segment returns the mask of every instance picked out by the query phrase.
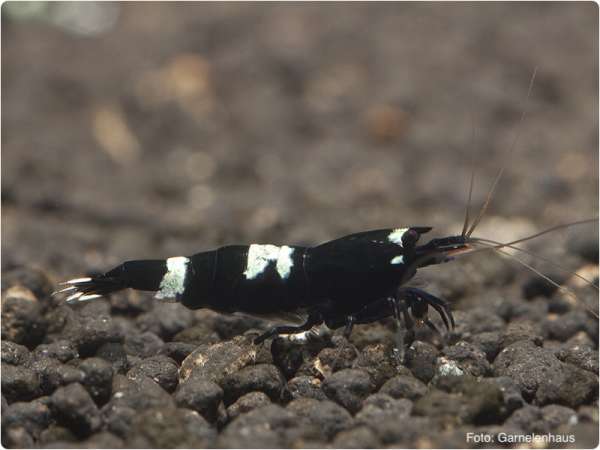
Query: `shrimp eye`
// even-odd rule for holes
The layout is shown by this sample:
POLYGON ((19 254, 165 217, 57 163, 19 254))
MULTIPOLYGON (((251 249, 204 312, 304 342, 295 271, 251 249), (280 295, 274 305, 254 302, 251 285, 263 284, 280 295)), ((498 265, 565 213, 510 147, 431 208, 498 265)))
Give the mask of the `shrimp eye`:
POLYGON ((413 247, 419 239, 420 235, 418 232, 413 229, 409 229, 402 237, 403 246, 406 247, 413 247))

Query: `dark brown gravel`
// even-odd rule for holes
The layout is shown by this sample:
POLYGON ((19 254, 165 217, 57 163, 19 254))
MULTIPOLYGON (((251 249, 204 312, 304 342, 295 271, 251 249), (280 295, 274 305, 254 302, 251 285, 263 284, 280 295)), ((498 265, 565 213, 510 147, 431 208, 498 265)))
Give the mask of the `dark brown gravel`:
MULTIPOLYGON (((8 448, 324 448, 454 448, 482 446, 465 440, 467 433, 574 433, 577 448, 598 446, 598 322, 585 308, 516 264, 487 253, 419 271, 419 284, 450 301, 457 328, 440 336, 422 327, 401 366, 394 351, 396 326, 392 320, 356 327, 349 342, 337 330, 302 343, 276 339, 255 347, 251 340, 268 325, 259 319, 188 310, 178 304, 158 304, 149 293, 125 292, 74 307, 50 295, 64 279, 106 271, 124 260, 185 255, 227 244, 264 242, 311 245, 356 231, 408 225, 431 225, 437 237, 460 231, 472 163, 478 168, 473 202, 480 205, 497 170, 507 162, 503 181, 476 235, 506 241, 561 223, 598 215, 598 7, 592 3, 511 3, 235 4, 102 3, 97 5, 59 2, 17 10, 25 5, 15 1, 2 7, 2 444, 8 448), (528 80, 535 65, 539 69, 518 143, 510 158, 506 155, 519 123, 528 80), (76 28, 68 17, 86 18, 76 28)), ((598 230, 592 225, 541 237, 526 248, 598 281, 598 230)), ((597 310, 598 293, 566 273, 535 260, 534 266, 567 283, 585 303, 597 310)))

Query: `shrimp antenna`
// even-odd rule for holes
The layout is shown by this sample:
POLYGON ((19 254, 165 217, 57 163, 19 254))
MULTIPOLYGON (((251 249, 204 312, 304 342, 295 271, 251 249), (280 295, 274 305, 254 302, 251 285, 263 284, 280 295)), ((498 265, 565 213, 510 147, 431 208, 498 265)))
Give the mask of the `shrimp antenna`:
POLYGON ((578 278, 584 282, 588 285, 596 289, 596 290, 600 290, 598 285, 577 273, 569 270, 549 259, 541 256, 530 251, 524 249, 515 245, 511 245, 503 244, 500 242, 488 239, 476 238, 471 238, 472 241, 476 243, 483 243, 500 245, 523 253, 538 259, 568 274, 578 278))
MULTIPOLYGON (((461 236, 465 237, 469 224, 472 195, 474 185, 475 171, 475 163, 473 163, 472 167, 467 201, 465 213, 465 217, 462 231, 461 236)), ((474 143, 476 135, 475 120, 471 116, 471 143, 474 143)))
POLYGON ((529 85, 522 112, 517 127, 517 131, 509 149, 509 151, 505 162, 498 172, 490 189, 487 194, 486 199, 479 212, 466 234, 469 238, 483 217, 491 201, 495 190, 513 154, 520 137, 522 130, 522 126, 527 112, 527 108, 538 69, 536 65, 532 74, 529 85))
POLYGON ((474 166, 471 172, 469 190, 467 204, 465 214, 465 218, 462 231, 460 236, 466 236, 468 225, 469 227, 469 221, 471 202, 474 183, 475 173, 475 168, 474 166))
POLYGON ((593 315, 597 319, 599 318, 598 314, 586 303, 574 294, 572 291, 558 283, 551 278, 547 276, 516 256, 512 255, 505 251, 500 249, 495 246, 488 246, 486 244, 479 242, 480 246, 481 245, 487 246, 483 249, 492 249, 496 252, 516 261, 523 266, 529 270, 533 272, 554 286, 561 292, 566 295, 574 299, 585 307, 587 311, 593 315))
MULTIPOLYGON (((493 246, 493 248, 501 248, 506 247, 528 241, 541 236, 552 232, 561 229, 567 228, 572 226, 598 222, 598 217, 594 218, 588 219, 562 224, 556 225, 536 233, 507 243, 501 243, 497 245, 493 246)), ((478 249, 468 252, 462 254, 469 254, 481 251, 486 249, 478 249)), ((471 238, 475 240, 482 238, 471 238)))

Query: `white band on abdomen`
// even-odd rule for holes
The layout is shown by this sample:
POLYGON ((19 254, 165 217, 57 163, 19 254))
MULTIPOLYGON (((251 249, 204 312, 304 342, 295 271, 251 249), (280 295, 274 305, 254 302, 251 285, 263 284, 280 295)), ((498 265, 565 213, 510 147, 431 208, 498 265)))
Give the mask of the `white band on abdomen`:
POLYGON ((164 276, 160 284, 159 291, 156 293, 155 298, 162 299, 176 298, 184 292, 185 288, 185 283, 187 271, 187 267, 189 263, 189 259, 186 257, 179 256, 166 259, 167 268, 167 272, 164 276))
POLYGON ((246 279, 254 279, 263 272, 271 261, 276 262, 276 269, 281 279, 288 279, 293 263, 292 255, 295 249, 287 246, 277 246, 269 244, 253 244, 249 246, 246 269, 244 272, 246 279))

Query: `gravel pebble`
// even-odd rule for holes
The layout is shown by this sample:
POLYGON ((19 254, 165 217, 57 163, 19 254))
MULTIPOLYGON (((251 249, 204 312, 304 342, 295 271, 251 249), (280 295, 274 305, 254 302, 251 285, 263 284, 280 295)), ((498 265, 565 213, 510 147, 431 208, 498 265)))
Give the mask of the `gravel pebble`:
POLYGON ((191 376, 196 376, 221 384, 228 375, 234 373, 253 362, 256 356, 256 349, 249 339, 243 336, 239 336, 230 341, 225 341, 210 345, 202 345, 183 360, 179 373, 181 383, 191 376))
POLYGON ((493 364, 494 376, 507 376, 513 379, 521 389, 523 396, 527 399, 533 398, 540 384, 548 383, 550 377, 554 377, 563 370, 560 362, 550 351, 536 346, 531 341, 519 341, 505 348, 497 357, 493 364))
POLYGON ((395 418, 400 421, 410 416, 413 405, 412 401, 405 399, 395 399, 386 394, 377 393, 371 395, 364 400, 362 407, 355 417, 357 424, 364 424, 372 427, 378 423, 386 420, 395 418))
POLYGON ((571 364, 582 369, 587 370, 595 374, 597 374, 599 370, 599 359, 598 352, 585 346, 576 345, 566 345, 556 350, 555 355, 560 361, 571 364))
POLYGON ((18 286, 23 287, 29 290, 39 299, 47 298, 54 291, 54 284, 48 275, 46 271, 37 268, 22 266, 2 273, 3 282, 3 286, 10 288, 14 286, 18 286))
POLYGON ((344 407, 353 414, 357 412, 362 406, 362 401, 373 391, 375 387, 368 373, 362 370, 354 369, 344 369, 329 376, 323 381, 322 388, 327 397, 344 407))
POLYGON ((37 373, 39 377, 41 391, 45 394, 51 394, 58 387, 77 382, 83 382, 85 375, 83 371, 71 365, 63 364, 55 358, 41 357, 30 361, 28 367, 37 373))
POLYGON ((42 431, 48 427, 51 421, 51 411, 47 405, 39 401, 33 401, 31 402, 15 402, 2 411, 2 425, 3 431, 12 428, 21 426, 36 439, 38 439, 42 431))
POLYGON ((450 394, 434 388, 414 403, 414 415, 421 416, 433 417, 438 419, 445 423, 459 424, 461 405, 460 397, 454 394, 450 394))
POLYGON ((94 314, 86 315, 80 314, 76 315, 74 310, 66 315, 66 323, 60 335, 60 339, 67 340, 73 343, 76 347, 79 354, 83 356, 92 356, 100 346, 108 342, 120 342, 123 338, 121 331, 109 315, 105 314, 94 314))
POLYGON ((578 255, 585 260, 593 264, 598 264, 599 256, 599 249, 598 232, 593 233, 571 233, 570 237, 567 244, 569 251, 578 255))
POLYGON ((101 413, 107 430, 125 440, 129 435, 134 418, 138 416, 139 412, 132 408, 121 404, 117 404, 114 402, 110 402, 102 408, 101 413))
POLYGON ((42 344, 36 347, 33 353, 33 357, 44 357, 53 358, 63 363, 65 363, 71 360, 79 357, 77 350, 71 342, 67 340, 60 340, 47 344, 42 344))
POLYGON ((525 432, 530 433, 543 434, 555 432, 558 426, 564 424, 574 424, 577 419, 577 416, 574 410, 558 405, 549 405, 543 408, 531 405, 525 405, 524 407, 517 410, 506 420, 505 425, 517 428, 525 432))
POLYGON ((55 446, 57 442, 64 443, 74 442, 77 441, 77 437, 67 428, 56 424, 51 424, 50 426, 41 432, 38 442, 45 447, 55 446))
POLYGON ((321 387, 322 382, 319 378, 307 376, 298 376, 288 381, 287 385, 287 389, 293 399, 302 398, 302 397, 311 398, 319 400, 324 400, 327 398, 321 387))
POLYGON ((324 378, 334 372, 344 369, 351 368, 354 361, 357 355, 357 351, 353 344, 345 342, 334 348, 325 348, 320 351, 317 356, 306 360, 298 370, 295 375, 306 375, 320 378, 324 378))
POLYGON ((562 369, 558 376, 552 377, 545 383, 541 384, 536 392, 536 402, 540 405, 555 403, 575 408, 591 400, 598 393, 598 375, 569 364, 561 363, 562 369))
POLYGON ((221 383, 224 393, 224 400, 226 405, 230 404, 246 393, 257 391, 263 392, 274 401, 280 400, 283 389, 286 385, 285 380, 277 367, 270 364, 258 364, 245 367, 238 371, 226 376, 221 383))
POLYGON ((440 380, 449 377, 459 377, 465 375, 465 371, 459 367, 457 362, 448 358, 444 356, 440 356, 442 357, 438 357, 436 367, 436 373, 431 383, 435 385, 439 384, 440 380))
POLYGON ((178 406, 194 410, 201 414, 209 422, 213 423, 217 418, 218 407, 223 398, 223 391, 219 385, 211 381, 194 376, 189 378, 179 385, 175 393, 174 398, 178 406))
POLYGON ((301 418, 296 414, 277 405, 269 405, 252 410, 239 416, 225 427, 220 434, 216 442, 216 447, 223 448, 282 448, 303 447, 306 440, 318 439, 320 435, 319 429, 306 420, 301 418))
MULTIPOLYGON (((91 449, 107 449, 122 448, 124 445, 124 441, 118 437, 111 433, 106 431, 100 431, 89 438, 82 442, 81 447, 91 449)), ((77 447, 81 444, 76 444, 72 447, 77 447)))
POLYGON ((142 358, 146 358, 157 355, 161 350, 164 344, 164 342, 155 334, 151 332, 143 332, 139 333, 131 334, 125 337, 124 346, 125 352, 129 355, 136 356, 142 358))
POLYGON ((384 382, 398 373, 397 360, 394 355, 393 347, 391 345, 379 344, 375 345, 369 345, 363 348, 354 362, 352 367, 356 369, 361 369, 366 371, 370 376, 377 390, 381 387, 384 382))
POLYGON ((170 340, 173 336, 189 327, 193 323, 193 318, 185 307, 179 304, 161 303, 155 303, 153 310, 148 312, 143 313, 137 317, 135 321, 141 331, 149 331, 157 335, 164 340, 170 340))
MULTIPOLYGON (((264 325, 264 321, 256 317, 242 314, 235 314, 218 316, 212 313, 214 319, 211 324, 213 328, 218 334, 220 341, 233 339, 243 334, 247 331, 253 329, 262 329, 264 325)), ((198 322, 202 323, 202 319, 198 322)))
POLYGON ((107 343, 100 346, 95 356, 103 359, 110 363, 111 363, 114 373, 125 374, 129 367, 126 351, 122 343, 107 343))
POLYGON ((232 420, 238 417, 239 415, 244 414, 257 408, 271 404, 271 401, 267 395, 262 392, 250 392, 237 399, 234 403, 227 407, 226 411, 228 420, 232 420))
POLYGON ((138 414, 133 420, 130 431, 126 439, 126 446, 136 448, 207 448, 212 447, 216 436, 216 430, 196 412, 188 409, 159 407, 151 409, 138 414))
POLYGON ((509 321, 517 319, 525 319, 537 322, 543 321, 546 317, 549 311, 548 299, 537 299, 530 301, 525 301, 518 297, 514 297, 505 298, 505 299, 495 307, 498 315, 506 321, 509 321))
POLYGON ((372 430, 366 426, 357 426, 348 430, 344 430, 337 434, 332 444, 332 448, 350 448, 354 449, 371 448, 380 448, 381 444, 378 435, 372 430))
POLYGON ((190 344, 194 345, 196 347, 207 344, 214 344, 221 341, 217 332, 212 328, 205 324, 200 323, 185 329, 174 335, 173 340, 174 341, 190 344))
POLYGON ((577 415, 576 411, 570 408, 560 405, 551 404, 553 405, 547 405, 542 408, 541 409, 544 420, 549 424, 551 428, 557 428, 561 425, 575 425, 578 421, 577 415))
POLYGON ((65 387, 58 388, 51 397, 51 402, 52 408, 56 413, 58 421, 69 429, 75 434, 79 436, 86 436, 100 428, 102 421, 100 413, 91 397, 81 384, 77 383, 73 383, 65 387))
MULTIPOLYGON (((424 430, 428 430, 427 435, 432 436, 436 436, 440 431, 441 422, 439 420, 422 417, 417 417, 411 416, 404 419, 400 422, 395 418, 389 418, 375 423, 371 423, 370 427, 384 447, 397 448, 426 448, 430 447, 435 448, 434 445, 425 445, 418 443, 425 435, 424 430)), ((438 447, 444 447, 443 444, 438 447)))
POLYGON ((433 377, 435 375, 437 362, 438 350, 430 344, 418 341, 415 341, 412 345, 406 352, 405 359, 405 364, 410 370, 414 376, 425 383, 428 383, 433 377))
POLYGON ((519 319, 510 322, 502 336, 502 339, 499 350, 501 350, 519 341, 529 341, 538 346, 542 346, 543 339, 542 335, 543 333, 540 325, 528 320, 519 319))
POLYGON ((550 350, 538 347, 529 341, 520 341, 504 349, 495 360, 493 366, 495 376, 509 376, 519 385, 525 400, 534 398, 538 404, 558 403, 568 406, 575 407, 583 403, 597 390, 598 380, 596 376, 586 371, 569 364, 565 364, 558 360, 550 350))
POLYGON ((1 362, 13 365, 22 365, 28 362, 30 358, 30 354, 28 349, 26 347, 7 340, 3 340, 0 342, 1 348, 1 362))
POLYGON ((138 356, 130 355, 126 355, 127 367, 130 368, 138 364, 140 364, 143 358, 142 358, 138 356))
POLYGON ((586 329, 587 313, 582 310, 574 310, 561 315, 551 315, 544 321, 543 326, 544 331, 548 338, 564 342, 573 336, 578 332, 586 329))
POLYGON ((112 392, 113 369, 110 363, 100 358, 92 357, 84 360, 78 365, 78 369, 84 373, 83 385, 97 404, 102 405, 108 401, 112 392))
POLYGON ((163 354, 168 357, 171 358, 179 364, 181 364, 183 360, 197 348, 197 345, 191 343, 181 342, 166 342, 160 350, 160 354, 163 354))
MULTIPOLYGON (((522 285, 522 292, 525 299, 529 300, 539 296, 549 298, 556 292, 558 288, 555 285, 540 277, 532 274, 522 285)), ((546 275, 562 285, 565 281, 564 275, 560 273, 546 273, 546 275)))
POLYGON ((299 416, 305 418, 312 424, 320 430, 323 439, 327 441, 332 439, 336 434, 353 426, 354 422, 351 415, 344 408, 333 402, 328 400, 321 401, 310 398, 302 398, 291 401, 288 405, 286 409, 295 413, 299 416))
POLYGON ((488 378, 487 381, 494 383, 499 387, 502 393, 503 403, 507 414, 511 413, 515 410, 521 407, 526 403, 522 396, 520 388, 512 378, 508 377, 497 377, 495 378, 488 378))
POLYGON ((146 376, 141 376, 138 378, 127 377, 122 375, 116 375, 113 377, 112 396, 108 404, 109 409, 111 405, 120 405, 129 407, 139 412, 154 407, 167 407, 175 405, 173 398, 156 382, 146 376))
POLYGON ((485 376, 491 372, 491 367, 484 352, 474 344, 463 341, 459 341, 454 345, 444 348, 442 352, 446 356, 457 363, 458 367, 467 373, 477 377, 481 376, 485 376))
MULTIPOLYGON (((395 341, 395 332, 393 326, 393 322, 389 319, 380 322, 376 322, 367 326, 363 326, 359 325, 354 327, 350 340, 350 341, 359 351, 370 345, 384 344, 387 345, 394 345, 395 341)), ((341 340, 345 341, 342 336, 339 335, 340 331, 338 333, 333 339, 339 338, 341 340)))
POLYGON ((168 392, 173 392, 177 386, 178 382, 178 367, 175 361, 168 357, 159 355, 144 359, 132 366, 132 368, 128 371, 127 376, 134 379, 139 377, 146 376, 152 379, 168 392))
POLYGON ((465 311, 458 311, 454 312, 456 327, 449 333, 453 339, 466 339, 474 334, 486 332, 500 331, 504 329, 505 323, 503 319, 497 315, 488 307, 476 307, 465 311))
POLYGON ((29 348, 33 348, 42 341, 46 333, 47 323, 43 315, 43 309, 33 292, 21 286, 15 286, 7 290, 2 297, 1 304, 2 313, 1 330, 2 339, 10 340, 15 343, 24 345, 29 348))
POLYGON ((598 407, 590 406, 585 405, 579 408, 577 412, 578 414, 578 420, 581 422, 588 422, 598 424, 599 420, 599 412, 598 407))
POLYGON ((2 363, 1 368, 1 385, 2 395, 5 396, 8 402, 28 400, 33 398, 40 394, 40 379, 37 373, 32 370, 22 366, 15 366, 8 364, 2 363))
POLYGON ((2 431, 2 445, 7 448, 33 448, 35 447, 33 438, 28 431, 24 427, 20 426, 14 426, 2 431))
POLYGON ((499 386, 484 379, 479 380, 469 375, 461 376, 448 376, 438 379, 437 389, 430 389, 425 395, 415 402, 414 409, 415 415, 439 418, 444 423, 457 425, 471 423, 477 425, 500 423, 504 419, 506 411, 503 404, 502 392, 499 386))
POLYGON ((398 375, 386 381, 379 391, 380 393, 385 394, 397 399, 405 398, 413 401, 423 396, 427 391, 427 386, 421 381, 411 375, 398 375))
POLYGON ((111 310, 117 313, 135 316, 141 313, 152 310, 156 304, 155 300, 152 296, 142 292, 131 290, 125 290, 127 291, 117 292, 111 295, 110 302, 111 310))
POLYGON ((568 296, 557 290, 554 295, 549 298, 542 299, 547 303, 548 309, 548 314, 557 314, 561 315, 567 313, 573 309, 573 299, 568 296))
POLYGON ((493 361, 501 349, 503 338, 503 333, 498 331, 494 331, 490 332, 485 332, 472 335, 468 340, 483 351, 486 355, 489 362, 493 361))

